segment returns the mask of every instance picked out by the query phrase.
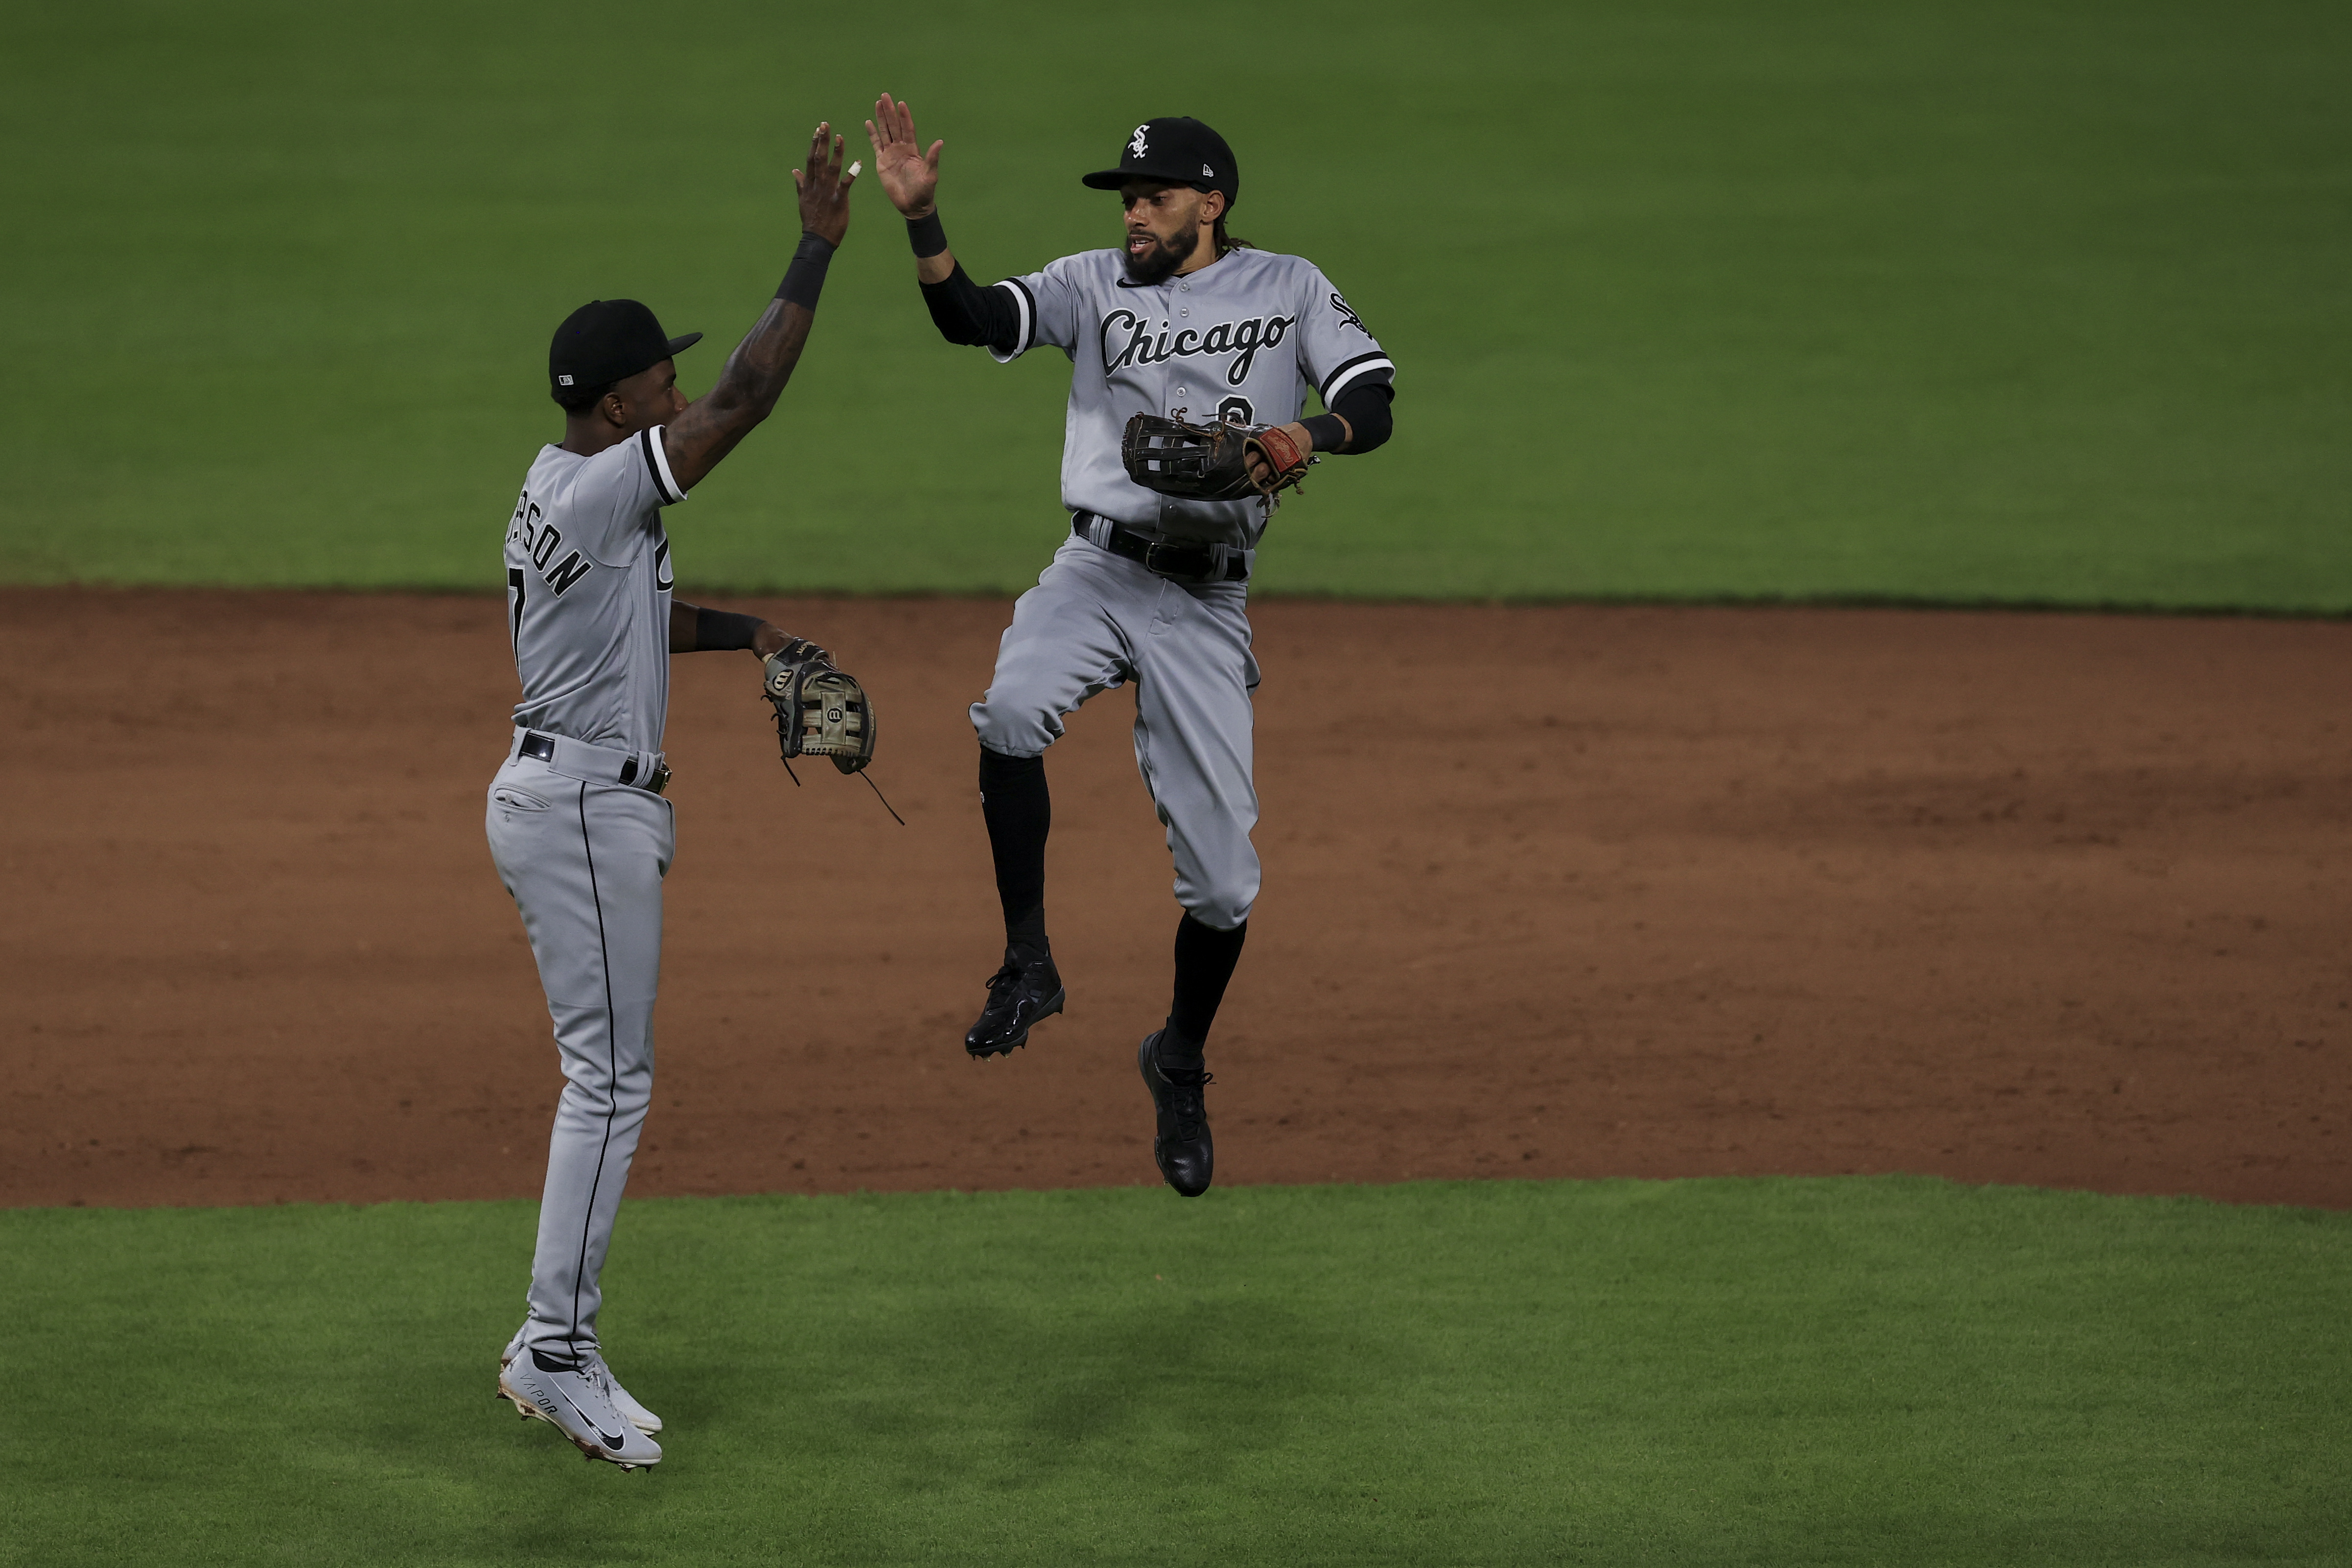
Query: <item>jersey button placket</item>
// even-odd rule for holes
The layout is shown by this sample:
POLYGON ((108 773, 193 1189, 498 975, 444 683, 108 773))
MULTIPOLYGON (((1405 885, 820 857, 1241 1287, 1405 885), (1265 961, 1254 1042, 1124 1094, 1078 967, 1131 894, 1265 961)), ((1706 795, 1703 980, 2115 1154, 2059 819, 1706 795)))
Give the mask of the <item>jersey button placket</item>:
MULTIPOLYGON (((1178 291, 1188 296, 1193 289, 1190 281, 1182 279, 1177 279, 1176 285, 1178 291)), ((1180 304, 1176 313, 1181 320, 1189 320, 1189 304, 1180 304)), ((1179 395, 1186 399, 1188 405, 1192 395, 1189 386, 1178 388, 1179 395)))
MULTIPOLYGON (((1175 384, 1181 368, 1172 353, 1159 365, 1163 377, 1162 406, 1171 417, 1189 417, 1188 387, 1175 384)), ((1156 497, 1155 511, 1163 532, 1178 507, 1172 498, 1162 495, 1156 497)), ((1160 612, 1155 607, 1154 622, 1150 628, 1150 635, 1157 635, 1162 623, 1160 612)), ((1163 321, 1163 325, 1173 337, 1175 314, 1171 311, 1163 321)), ((1174 303, 1172 293, 1162 293, 1160 306, 1164 311, 1174 303)), ((1189 285, 1176 279, 1175 289, 1189 292, 1189 285)), ((1169 584, 1163 578, 1160 585, 1163 597, 1169 584)), ((1164 280, 1159 287, 1167 290, 1170 282, 1164 280)))
MULTIPOLYGON (((1182 384, 1175 384, 1172 396, 1169 401, 1171 416, 1178 416, 1178 410, 1181 409, 1189 416, 1189 405, 1183 401, 1189 397, 1189 387, 1182 384)), ((1181 363, 1176 359, 1171 352, 1170 357, 1165 363, 1169 367, 1166 374, 1171 382, 1182 374, 1181 363)), ((1176 333, 1175 316, 1167 322, 1170 331, 1171 342, 1176 333)), ((1179 283, 1178 289, 1189 290, 1189 285, 1179 283)))

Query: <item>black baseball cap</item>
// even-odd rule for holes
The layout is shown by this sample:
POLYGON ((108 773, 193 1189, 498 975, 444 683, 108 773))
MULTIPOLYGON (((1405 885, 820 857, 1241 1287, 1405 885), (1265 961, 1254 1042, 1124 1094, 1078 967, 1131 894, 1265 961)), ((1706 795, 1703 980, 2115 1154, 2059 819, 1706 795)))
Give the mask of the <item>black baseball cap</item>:
POLYGON ((549 363, 551 390, 560 401, 566 393, 604 386, 653 367, 698 342, 703 334, 696 332, 675 338, 667 337, 650 308, 634 300, 593 300, 570 314, 553 334, 549 363))
POLYGON ((1230 208, 1238 200, 1238 169, 1234 154, 1223 137, 1203 122, 1192 117, 1158 117, 1136 127, 1126 144, 1118 167, 1084 175, 1081 183, 1094 189, 1117 190, 1130 180, 1146 179, 1189 185, 1200 191, 1222 191, 1230 208))

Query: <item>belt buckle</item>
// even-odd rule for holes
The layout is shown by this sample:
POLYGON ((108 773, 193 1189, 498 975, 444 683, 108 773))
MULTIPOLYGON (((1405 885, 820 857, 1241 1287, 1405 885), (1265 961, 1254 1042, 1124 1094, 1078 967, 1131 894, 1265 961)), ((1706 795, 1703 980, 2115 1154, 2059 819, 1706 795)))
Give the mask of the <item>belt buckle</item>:
POLYGON ((656 763, 645 787, 657 795, 665 795, 667 785, 672 775, 666 761, 656 763))

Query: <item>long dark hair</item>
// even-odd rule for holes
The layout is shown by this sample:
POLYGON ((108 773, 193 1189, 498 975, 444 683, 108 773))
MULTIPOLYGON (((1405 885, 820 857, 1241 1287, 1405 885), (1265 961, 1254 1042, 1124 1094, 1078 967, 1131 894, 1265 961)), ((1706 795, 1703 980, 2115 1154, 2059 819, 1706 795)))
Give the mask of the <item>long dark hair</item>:
POLYGON ((1224 216, 1222 213, 1213 224, 1213 239, 1217 254, 1221 257, 1237 248, 1256 248, 1248 239, 1230 236, 1227 231, 1224 216))

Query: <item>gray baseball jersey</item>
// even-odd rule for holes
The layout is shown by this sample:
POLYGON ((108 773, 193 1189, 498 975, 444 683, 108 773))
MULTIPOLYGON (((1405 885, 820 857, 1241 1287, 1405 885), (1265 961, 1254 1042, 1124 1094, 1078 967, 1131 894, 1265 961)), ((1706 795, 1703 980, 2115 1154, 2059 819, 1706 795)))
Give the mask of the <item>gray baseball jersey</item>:
POLYGON ((589 458, 547 445, 533 462, 512 516, 504 549, 513 645, 523 699, 512 715, 517 726, 628 751, 660 752, 666 721, 672 575, 660 509, 688 499, 667 467, 661 427, 654 427, 589 458))
POLYGON ((1062 466, 1063 503, 1165 537, 1220 542, 1254 549, 1265 526, 1265 508, 1257 500, 1207 502, 1162 496, 1130 481, 1119 456, 1125 424, 1136 413, 1179 416, 1203 423, 1225 415, 1246 423, 1281 425, 1299 417, 1309 388, 1328 405, 1349 385, 1393 379, 1393 364, 1334 286, 1312 263, 1295 256, 1243 247, 1196 271, 1142 287, 1128 279, 1121 251, 1105 249, 1063 258, 1038 272, 998 283, 1015 297, 1021 330, 1011 353, 991 353, 1006 363, 1040 342, 1062 349, 1075 363, 1062 466))
POLYGON ((520 913, 542 981, 566 1080, 552 1131, 526 1325, 518 1342, 570 1359, 596 1349, 601 1268, 650 1098, 662 914, 662 882, 675 849, 673 807, 659 795, 617 783, 616 756, 659 752, 666 721, 672 577, 660 510, 687 497, 668 468, 658 426, 587 458, 546 446, 532 464, 511 518, 504 550, 515 660, 523 689, 512 746, 489 791, 485 826, 494 861, 520 913), (528 752, 526 730, 610 750, 528 752))

